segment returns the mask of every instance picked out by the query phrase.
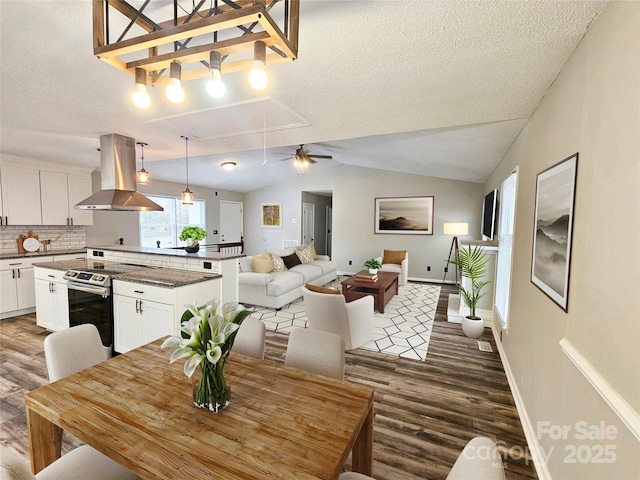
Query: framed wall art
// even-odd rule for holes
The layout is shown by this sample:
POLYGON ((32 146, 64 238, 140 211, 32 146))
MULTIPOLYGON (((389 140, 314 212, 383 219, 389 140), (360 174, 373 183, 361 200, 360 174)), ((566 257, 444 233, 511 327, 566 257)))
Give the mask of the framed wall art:
POLYGON ((270 204, 262 204, 261 208, 262 228, 282 228, 282 208, 280 203, 270 204))
POLYGON ((433 235, 434 200, 434 196, 424 196, 420 197, 402 197, 380 198, 375 198, 375 234, 408 234, 433 235))
POLYGON ((569 281, 570 273, 572 238, 577 172, 578 152, 537 175, 531 279, 532 283, 562 308, 566 313, 568 306, 569 281))

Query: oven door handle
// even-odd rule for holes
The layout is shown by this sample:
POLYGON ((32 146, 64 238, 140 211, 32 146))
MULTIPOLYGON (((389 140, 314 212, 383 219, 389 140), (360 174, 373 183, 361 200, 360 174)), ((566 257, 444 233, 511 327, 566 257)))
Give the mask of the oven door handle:
POLYGON ((72 282, 68 282, 67 285, 68 289, 80 291, 87 293, 95 294, 100 295, 106 298, 109 296, 109 288, 103 287, 80 284, 72 282))

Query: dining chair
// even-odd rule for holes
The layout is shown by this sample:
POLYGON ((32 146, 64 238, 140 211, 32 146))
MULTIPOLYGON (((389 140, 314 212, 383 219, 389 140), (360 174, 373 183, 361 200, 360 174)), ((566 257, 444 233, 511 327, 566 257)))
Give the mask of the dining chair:
POLYGON ((342 380, 344 379, 344 363, 345 355, 344 340, 340 336, 331 333, 304 328, 294 328, 289 335, 285 361, 285 365, 302 369, 315 373, 342 380))
POLYGON ((121 479, 126 480, 139 478, 118 464, 88 445, 83 445, 66 454, 35 475, 31 472, 29 464, 23 457, 4 445, 0 445, 0 479, 5 480, 80 480, 92 479, 113 480, 121 479))
MULTIPOLYGON (((503 461, 498 450, 495 442, 489 438, 478 436, 470 440, 465 446, 449 473, 445 480, 465 480, 469 479, 480 480, 505 480, 503 461)), ((373 478, 359 473, 350 472, 346 472, 339 475, 339 480, 373 480, 373 478)))
MULTIPOLYGON (((57 331, 47 336, 44 341, 44 351, 50 382, 54 382, 72 374, 107 360, 106 356, 98 330, 93 324, 84 324, 57 331)), ((106 480, 133 480, 139 477, 106 456, 89 446, 85 445, 77 448, 64 455, 58 460, 37 475, 38 480, 60 478, 76 479, 88 478, 106 480), (66 472, 74 472, 71 476, 59 475, 57 469, 66 472), (51 474, 41 474, 54 465, 59 465, 53 469, 51 474), (86 472, 84 475, 76 472, 86 472)))
POLYGON ((243 321, 237 333, 233 344, 232 351, 251 356, 260 359, 264 359, 265 342, 266 328, 263 322, 255 318, 247 317, 243 321))
POLYGON ((343 338, 346 351, 358 348, 374 339, 374 300, 372 296, 368 295, 350 302, 346 302, 345 297, 340 292, 336 294, 322 293, 310 290, 306 285, 302 287, 302 291, 309 329, 337 334, 343 338))

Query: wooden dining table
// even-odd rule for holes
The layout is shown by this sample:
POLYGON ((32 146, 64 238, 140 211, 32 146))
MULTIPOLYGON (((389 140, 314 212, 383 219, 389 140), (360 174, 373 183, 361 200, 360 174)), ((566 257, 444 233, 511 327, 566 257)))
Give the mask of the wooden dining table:
POLYGON ((169 365, 170 349, 160 349, 161 339, 29 392, 25 396, 32 472, 36 473, 60 457, 63 429, 145 479, 189 479, 202 478, 225 479, 337 479, 351 453, 352 471, 372 475, 373 421, 374 394, 372 388, 311 373, 269 361, 233 353, 224 371, 231 391, 231 405, 216 414, 193 405, 191 380, 183 373, 183 360, 169 365))

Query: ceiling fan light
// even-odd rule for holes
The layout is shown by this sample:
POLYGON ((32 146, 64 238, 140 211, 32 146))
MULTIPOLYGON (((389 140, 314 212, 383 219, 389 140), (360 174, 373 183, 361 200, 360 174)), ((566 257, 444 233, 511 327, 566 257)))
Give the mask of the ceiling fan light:
POLYGON ((234 162, 232 162, 228 161, 230 162, 225 162, 221 164, 222 168, 227 171, 232 171, 236 167, 236 163, 234 162))
POLYGON ((145 109, 149 107, 151 103, 151 99, 148 93, 146 83, 146 70, 139 68, 135 68, 135 88, 131 96, 132 103, 137 107, 141 109, 145 109))
POLYGON ((170 76, 169 85, 165 88, 165 93, 168 99, 173 103, 179 104, 183 102, 185 98, 185 92, 181 85, 181 65, 175 61, 170 64, 170 76))

